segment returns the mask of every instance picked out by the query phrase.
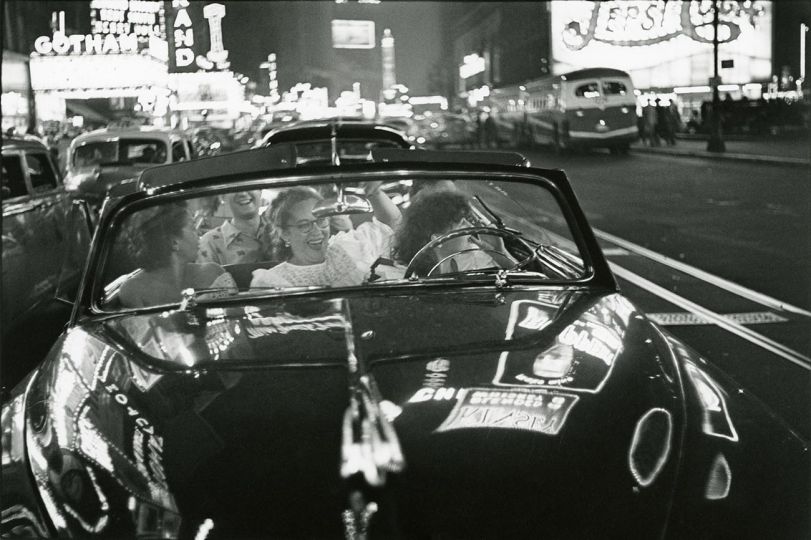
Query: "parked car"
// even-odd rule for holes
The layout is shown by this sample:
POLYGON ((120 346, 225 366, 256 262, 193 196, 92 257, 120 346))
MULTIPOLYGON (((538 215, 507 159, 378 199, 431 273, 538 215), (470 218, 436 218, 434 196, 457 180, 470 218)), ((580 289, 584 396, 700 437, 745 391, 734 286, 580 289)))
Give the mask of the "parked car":
POLYGON ((196 155, 191 140, 183 131, 151 127, 116 127, 97 130, 77 136, 69 146, 65 185, 67 190, 98 205, 110 187, 123 181, 133 179, 142 171, 150 167, 193 159, 196 155))
POLYGON ((411 143, 417 145, 421 145, 425 143, 426 139, 421 130, 420 126, 414 119, 406 117, 384 117, 380 122, 384 125, 390 126, 400 131, 405 134, 405 138, 411 143))
MULTIPOLYGON (((563 171, 528 167, 520 155, 374 148, 372 162, 305 168, 287 160, 285 147, 263 148, 145 170, 131 191, 105 204, 70 323, 45 360, 16 389, 2 413, 2 535, 151 538, 697 538, 806 538, 809 532, 808 445, 707 360, 653 322, 622 294, 563 171), (163 218, 205 205, 210 198, 250 190, 272 200, 291 187, 364 189, 381 206, 377 182, 453 183, 432 195, 462 200, 465 217, 448 231, 426 236, 413 256, 402 256, 403 236, 397 236, 394 261, 365 264, 385 247, 369 251, 335 272, 363 273, 363 280, 326 285, 264 285, 256 265, 226 265, 237 285, 147 288, 134 304, 124 289, 154 269, 155 238, 192 256, 195 235, 184 220, 182 236, 161 237, 163 218), (447 263, 482 250, 490 261, 463 271, 447 263), (441 245, 451 253, 437 262, 441 245)), ((284 234, 312 246, 329 216, 356 209, 308 198, 284 234)))
POLYGON ((2 319, 1 323, 3 346, 2 379, 3 387, 7 388, 24 376, 34 365, 34 358, 27 359, 35 351, 22 341, 34 342, 29 333, 34 329, 43 340, 48 338, 42 315, 44 310, 54 299, 60 286, 66 291, 77 285, 82 261, 73 259, 71 264, 67 264, 71 237, 68 232, 68 221, 71 203, 53 158, 45 145, 33 139, 4 138, 2 144, 2 209, 3 213, 2 236, 2 319), (19 346, 26 345, 24 354, 17 354, 19 346), (27 341, 20 338, 24 335, 28 335, 27 341))
POLYGON ((16 319, 26 312, 53 298, 56 289, 60 262, 65 249, 66 221, 70 203, 57 168, 46 146, 40 142, 28 139, 3 138, 2 147, 2 193, 3 207, 2 252, 3 276, 2 327, 4 332, 13 327, 16 319))
POLYGON ((425 146, 434 148, 455 147, 473 147, 475 126, 471 126, 469 120, 462 114, 442 113, 423 118, 419 123, 425 146))

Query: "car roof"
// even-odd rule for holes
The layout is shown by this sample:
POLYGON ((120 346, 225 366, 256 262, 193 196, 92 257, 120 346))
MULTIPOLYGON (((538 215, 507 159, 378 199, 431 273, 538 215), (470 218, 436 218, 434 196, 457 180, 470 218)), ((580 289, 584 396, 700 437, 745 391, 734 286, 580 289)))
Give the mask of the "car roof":
POLYGON ((403 133, 395 128, 373 122, 352 120, 352 121, 314 121, 299 122, 272 130, 265 137, 262 144, 271 144, 325 140, 330 139, 334 127, 336 136, 340 139, 367 139, 392 141, 406 148, 411 147, 403 133))
POLYGON ((9 138, 4 137, 2 140, 2 150, 42 150, 47 151, 47 147, 40 141, 33 139, 15 137, 9 138))
POLYGON ((74 139, 72 145, 76 145, 91 141, 106 141, 118 139, 123 137, 137 139, 153 139, 158 138, 166 141, 175 138, 185 138, 186 136, 183 131, 165 128, 149 127, 122 127, 104 128, 81 134, 74 139))
MULTIPOLYGON (((174 186, 179 189, 187 184, 197 184, 229 176, 248 175, 277 170, 295 168, 295 154, 289 145, 272 145, 267 147, 222 154, 214 156, 152 167, 141 172, 136 183, 114 185, 109 192, 112 197, 119 197, 135 191, 174 186)), ((448 151, 415 150, 395 148, 372 149, 373 163, 393 162, 412 165, 441 164, 438 168, 449 165, 460 165, 529 167, 530 163, 522 154, 511 152, 448 151)))

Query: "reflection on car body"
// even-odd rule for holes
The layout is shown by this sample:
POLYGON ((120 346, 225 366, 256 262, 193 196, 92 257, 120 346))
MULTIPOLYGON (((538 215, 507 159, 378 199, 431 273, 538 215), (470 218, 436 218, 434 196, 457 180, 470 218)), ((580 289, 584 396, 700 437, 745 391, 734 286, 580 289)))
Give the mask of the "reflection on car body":
MULTIPOLYGON (((67 245, 66 225, 70 202, 62 184, 62 180, 47 148, 39 142, 19 139, 4 139, 2 149, 3 227, 2 231, 3 297, 2 325, 4 334, 16 327, 15 322, 25 311, 33 311, 44 302, 53 298, 56 291, 62 259, 67 245)), ((78 277, 78 265, 73 271, 74 277, 78 277)))
MULTIPOLYGON (((3 412, 3 535, 14 529, 62 535, 183 538, 206 534, 222 538, 291 537, 439 537, 462 538, 615 537, 802 537, 808 530, 808 447, 763 406, 687 346, 658 327, 621 294, 563 171, 528 167, 513 154, 489 165, 467 158, 472 154, 375 149, 372 162, 297 168, 287 150, 273 146, 146 170, 131 191, 105 204, 72 321, 43 363, 14 392, 3 412), (354 189, 359 200, 380 196, 379 182, 447 182, 451 179, 452 189, 478 204, 467 217, 474 226, 439 234, 431 242, 489 233, 500 237, 510 257, 488 267, 422 272, 392 251, 394 274, 342 286, 312 285, 257 287, 248 273, 237 288, 186 290, 149 306, 126 307, 115 293, 140 268, 129 250, 131 235, 146 215, 181 202, 194 209, 209 197, 258 189, 270 207, 288 189, 354 189)), ((304 218, 303 234, 318 235, 320 215, 304 218)), ((340 214, 341 204, 318 206, 340 214)), ((400 208, 408 220, 414 204, 400 208)))

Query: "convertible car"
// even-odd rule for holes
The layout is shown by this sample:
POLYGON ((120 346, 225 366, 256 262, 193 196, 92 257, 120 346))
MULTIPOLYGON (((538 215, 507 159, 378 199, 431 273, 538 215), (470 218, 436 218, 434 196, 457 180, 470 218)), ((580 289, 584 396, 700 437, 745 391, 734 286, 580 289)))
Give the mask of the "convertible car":
MULTIPOLYGON (((131 189, 105 201, 69 326, 42 362, 14 391, 2 410, 2 536, 133 538, 807 538, 809 534, 809 458, 807 445, 770 412, 689 347, 653 323, 621 293, 563 171, 529 167, 520 155, 377 149, 367 164, 300 168, 274 146, 148 169, 131 189), (159 283, 135 304, 122 292, 159 264, 148 257, 161 213, 180 208, 192 215, 211 197, 256 190, 271 205, 288 189, 306 187, 338 196, 315 203, 287 227, 312 235, 328 216, 373 210, 378 185, 402 181, 426 191, 413 197, 395 229, 378 226, 392 243, 354 260, 362 279, 337 281, 335 285, 273 284, 258 278, 281 262, 274 259, 225 267, 234 283, 167 290, 159 283), (467 209, 455 228, 428 234, 416 251, 403 249, 409 226, 432 191, 453 191, 467 209), (478 264, 445 264, 466 258, 478 264)), ((184 225, 182 235, 166 243, 178 252, 193 250, 196 233, 184 225)))

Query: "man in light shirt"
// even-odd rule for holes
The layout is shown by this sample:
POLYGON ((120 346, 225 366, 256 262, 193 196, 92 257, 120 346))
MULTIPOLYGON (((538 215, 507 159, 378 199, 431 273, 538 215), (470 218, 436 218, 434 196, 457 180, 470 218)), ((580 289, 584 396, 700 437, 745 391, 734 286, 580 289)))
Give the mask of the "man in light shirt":
POLYGON ((198 262, 215 262, 221 265, 240 263, 251 263, 270 259, 269 246, 267 241, 270 237, 270 223, 259 213, 261 201, 261 192, 258 190, 245 192, 230 193, 225 196, 225 201, 228 205, 233 217, 219 226, 205 233, 201 238, 198 262))

